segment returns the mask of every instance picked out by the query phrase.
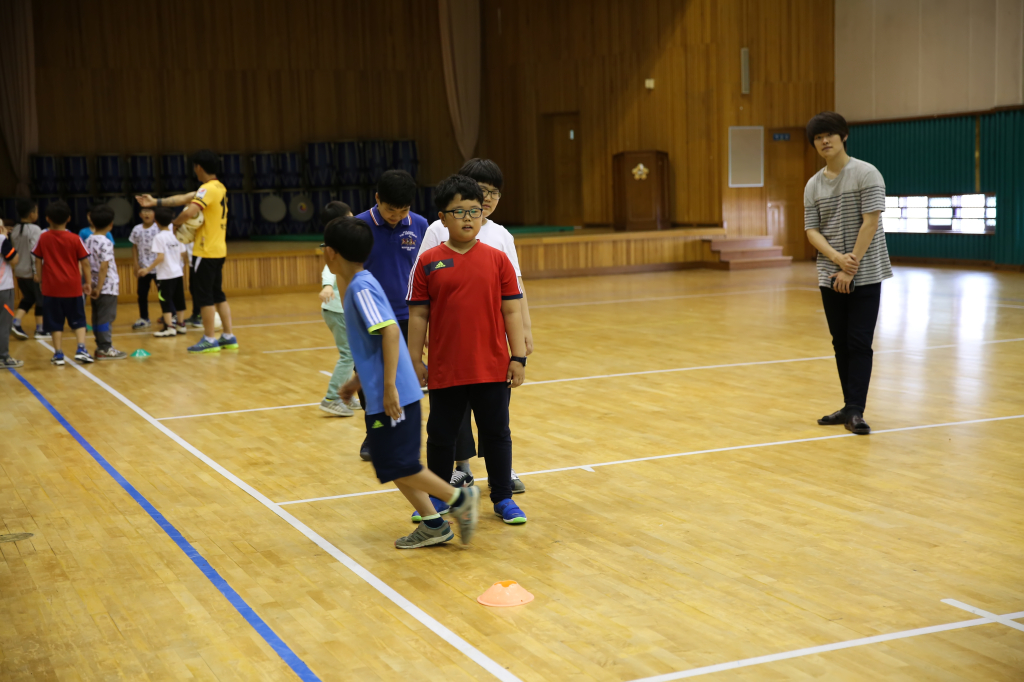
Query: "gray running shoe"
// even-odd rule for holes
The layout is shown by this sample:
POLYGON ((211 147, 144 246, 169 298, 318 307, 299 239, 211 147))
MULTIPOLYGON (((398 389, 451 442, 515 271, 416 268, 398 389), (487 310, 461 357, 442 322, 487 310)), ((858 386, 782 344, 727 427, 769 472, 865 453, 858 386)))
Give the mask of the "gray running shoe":
POLYGON ((353 411, 362 410, 363 408, 357 395, 353 395, 349 401, 344 404, 353 411))
POLYGON ((429 546, 443 543, 448 541, 454 539, 455 535, 451 528, 450 524, 445 521, 439 528, 433 529, 422 523, 416 527, 415 531, 409 535, 395 540, 395 547, 399 549, 411 549, 429 546))
POLYGON ((325 412, 334 416, 347 417, 353 416, 353 412, 341 399, 331 400, 327 400, 325 397, 320 404, 320 409, 325 412))
POLYGON ((474 480, 472 473, 456 469, 453 473, 450 480, 450 484, 452 487, 459 488, 467 487, 473 484, 474 480))
POLYGON ((476 529, 479 517, 480 489, 474 485, 463 489, 462 503, 451 508, 451 513, 459 523, 460 531, 460 538, 463 544, 469 544, 476 529))
POLYGON ((95 356, 96 360, 118 360, 127 358, 129 354, 111 347, 109 350, 97 350, 95 356))
POLYGON ((23 361, 15 359, 8 355, 0 356, 0 368, 19 368, 24 365, 23 361))
MULTIPOLYGON (((513 469, 511 472, 511 490, 512 494, 525 493, 526 489, 524 484, 513 469)), ((490 483, 488 483, 488 487, 490 488, 490 483)), ((452 483, 453 487, 454 483, 452 483)))

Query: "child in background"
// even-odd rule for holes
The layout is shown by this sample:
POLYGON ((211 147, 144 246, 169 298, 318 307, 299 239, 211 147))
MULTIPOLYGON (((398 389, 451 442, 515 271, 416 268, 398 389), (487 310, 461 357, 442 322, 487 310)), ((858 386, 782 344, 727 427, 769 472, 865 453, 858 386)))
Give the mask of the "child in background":
POLYGON ((154 222, 155 218, 153 208, 142 208, 139 212, 141 223, 136 225, 129 236, 129 240, 132 244, 133 258, 133 269, 137 278, 137 284, 139 319, 134 323, 132 328, 136 330, 152 326, 149 319, 148 298, 151 285, 156 278, 156 274, 142 275, 142 270, 152 273, 151 266, 155 258, 151 250, 152 243, 159 231, 154 222))
POLYGON ((9 228, 3 225, 0 229, 0 368, 17 368, 23 366, 23 362, 10 357, 9 352, 10 335, 15 321, 14 304, 15 269, 20 261, 20 257, 8 235, 9 228))
POLYGON ((22 296, 17 309, 12 330, 16 337, 23 340, 33 337, 37 339, 45 339, 50 337, 43 331, 42 294, 40 289, 36 259, 30 254, 37 244, 42 231, 36 223, 38 219, 38 207, 35 201, 28 199, 19 199, 16 204, 19 216, 19 221, 10 232, 10 237, 18 253, 23 254, 15 268, 15 273, 22 296), (35 307, 35 332, 31 335, 22 329, 22 318, 35 307))
MULTIPOLYGON (((346 417, 353 416, 355 410, 360 408, 358 398, 354 396, 347 402, 340 400, 339 389, 351 377, 354 365, 348 343, 345 317, 336 277, 325 264, 322 274, 322 290, 319 296, 322 306, 322 315, 335 340, 339 353, 339 357, 330 379, 326 395, 319 406, 321 410, 332 415, 346 417)), ((324 227, 336 218, 352 216, 351 208, 343 202, 333 201, 327 204, 321 212, 320 219, 324 227)))
MULTIPOLYGON (((481 228, 483 193, 475 179, 455 174, 438 184, 435 190, 435 203, 450 238, 419 256, 409 284, 409 352, 422 384, 429 385, 430 413, 427 426, 427 459, 430 470, 447 481, 452 477, 457 438, 468 404, 476 419, 481 449, 484 454, 494 512, 509 524, 524 524, 528 518, 511 498, 512 441, 509 426, 509 389, 519 387, 525 378, 526 348, 520 309, 521 293, 514 270, 506 254, 477 240, 481 228), (422 361, 428 324, 430 336, 430 372, 422 361)), ((435 509, 445 506, 443 500, 432 500, 435 509)))
POLYGON ((86 322, 83 294, 91 294, 91 274, 88 262, 88 254, 80 238, 66 230, 72 213, 65 201, 57 200, 47 206, 46 217, 50 228, 42 233, 33 254, 39 261, 42 293, 44 297, 44 322, 46 331, 50 332, 55 352, 51 359, 51 364, 62 366, 66 363, 62 349, 62 339, 65 319, 75 334, 77 342, 75 359, 84 364, 95 362, 85 348, 86 322))
POLYGON ((150 248, 154 258, 153 262, 147 267, 139 271, 140 281, 154 271, 156 279, 163 318, 163 329, 154 333, 154 337, 171 337, 186 333, 185 318, 185 304, 183 273, 183 262, 185 255, 183 245, 178 241, 170 227, 175 215, 169 207, 158 207, 154 213, 159 232, 152 241, 150 248), (178 319, 175 325, 174 316, 178 319))
MULTIPOLYGON (((373 247, 374 238, 369 225, 355 217, 331 220, 324 232, 324 259, 344 294, 348 340, 358 372, 339 392, 342 399, 350 398, 360 386, 367 397, 364 407, 373 465, 381 483, 392 481, 415 508, 430 509, 430 496, 446 501, 445 508, 450 504, 459 524, 462 543, 469 544, 478 521, 479 489, 474 486, 454 489, 446 480, 423 468, 420 458, 422 392, 396 319, 383 288, 363 266, 373 247)), ((410 549, 443 543, 455 537, 449 525, 437 512, 423 515, 421 525, 411 534, 395 541, 396 548, 410 549)))
MULTIPOLYGON (((79 237, 84 244, 86 240, 94 234, 93 225, 91 218, 92 207, 90 207, 86 213, 87 222, 89 223, 89 227, 84 228, 78 232, 79 237)), ((115 244, 115 240, 112 234, 108 230, 106 237, 112 246, 115 244)))
POLYGON ((114 348, 112 344, 112 324, 116 318, 119 289, 119 277, 115 260, 113 244, 107 239, 114 217, 114 212, 107 204, 92 207, 90 215, 93 232, 86 240, 84 245, 89 254, 89 262, 91 274, 92 326, 97 345, 96 360, 115 360, 127 358, 127 354, 114 348))

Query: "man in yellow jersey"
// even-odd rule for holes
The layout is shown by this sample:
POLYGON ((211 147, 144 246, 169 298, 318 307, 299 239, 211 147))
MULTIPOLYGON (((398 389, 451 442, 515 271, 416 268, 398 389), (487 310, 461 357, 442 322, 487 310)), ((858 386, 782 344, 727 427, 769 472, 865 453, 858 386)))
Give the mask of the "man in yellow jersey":
POLYGON ((186 206, 172 224, 177 227, 194 218, 201 212, 205 223, 196 231, 193 255, 192 289, 196 304, 200 306, 205 336, 200 342, 188 348, 188 353, 205 353, 218 352, 222 349, 238 349, 238 342, 232 331, 230 310, 222 286, 222 272, 226 254, 227 205, 225 186, 216 178, 220 167, 220 159, 212 150, 203 149, 194 154, 191 159, 194 171, 201 184, 200 188, 195 192, 157 199, 149 195, 141 195, 136 198, 141 207, 172 206, 186 206), (219 339, 214 337, 215 312, 219 313, 223 326, 223 332, 219 339))

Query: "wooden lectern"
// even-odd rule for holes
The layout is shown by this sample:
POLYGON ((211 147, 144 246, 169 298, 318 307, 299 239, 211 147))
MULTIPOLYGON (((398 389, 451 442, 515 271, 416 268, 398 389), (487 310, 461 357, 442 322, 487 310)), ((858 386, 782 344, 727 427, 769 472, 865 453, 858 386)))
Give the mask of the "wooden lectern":
POLYGON ((669 206, 669 170, 668 153, 659 151, 629 151, 615 154, 613 158, 614 225, 615 231, 641 231, 664 230, 670 228, 669 206))

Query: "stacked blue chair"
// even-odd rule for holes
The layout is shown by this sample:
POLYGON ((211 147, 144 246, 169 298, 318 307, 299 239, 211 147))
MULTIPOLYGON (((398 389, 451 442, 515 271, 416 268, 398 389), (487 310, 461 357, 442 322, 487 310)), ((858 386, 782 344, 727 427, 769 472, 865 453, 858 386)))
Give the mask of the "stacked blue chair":
POLYGON ((71 220, 70 229, 76 233, 84 228, 88 227, 87 213, 93 202, 92 198, 88 196, 83 196, 68 197, 67 201, 71 210, 71 220))
POLYGON ((253 220, 253 211, 252 196, 243 192, 227 192, 228 214, 227 236, 233 238, 247 238, 252 234, 253 220))
POLYGON ((415 140, 398 140, 393 143, 392 150, 392 168, 406 171, 415 179, 417 176, 419 163, 417 145, 415 140))
POLYGON ((66 192, 72 195, 83 195, 90 193, 90 177, 87 157, 83 155, 65 155, 62 160, 62 173, 66 192))
POLYGON ((242 164, 242 155, 238 153, 226 153, 221 157, 222 163, 222 167, 218 177, 228 190, 238 191, 243 189, 244 177, 244 172, 242 164))
POLYGON ((120 156, 116 154, 101 154, 97 156, 98 178, 101 193, 110 194, 120 194, 124 192, 124 170, 122 160, 120 156))
POLYGON ((148 154, 134 154, 129 157, 129 183, 133 192, 144 193, 149 193, 153 191, 155 186, 155 182, 153 160, 152 156, 148 154))
MULTIPOLYGON (((329 189, 312 189, 309 194, 313 205, 315 214, 318 218, 325 205, 330 202, 334 201, 336 196, 334 191, 329 189)), ((319 227, 319 222, 317 224, 319 227)))
POLYGON ((166 154, 161 157, 161 175, 163 191, 168 193, 185 191, 187 180, 189 176, 189 169, 186 155, 182 154, 166 154))
POLYGON ((46 219, 45 218, 46 210, 49 204, 54 201, 60 200, 60 197, 55 195, 46 195, 42 196, 35 196, 31 197, 37 202, 38 213, 40 217, 36 224, 42 223, 41 227, 47 227, 46 219))
POLYGON ((57 166, 56 158, 51 155, 32 155, 30 159, 31 164, 32 184, 33 193, 44 194, 55 194, 59 193, 57 166))
POLYGON ((418 213, 428 220, 428 224, 437 219, 437 210, 434 204, 434 199, 435 187, 420 187, 418 190, 418 195, 420 210, 418 213))
POLYGON ((363 144, 356 140, 346 140, 335 143, 335 149, 337 172, 337 180, 340 185, 347 186, 356 185, 362 182, 362 174, 365 164, 363 157, 363 144))
POLYGON ((357 215, 362 212, 369 209, 372 205, 372 196, 369 204, 366 199, 366 194, 363 188, 359 187, 344 187, 339 189, 336 196, 338 200, 347 204, 352 209, 353 213, 357 215))
POLYGON ((279 179, 278 155, 274 153, 264 152, 253 154, 251 158, 252 166, 252 177, 254 188, 261 190, 268 190, 277 188, 280 184, 279 179))
POLYGON ((17 201, 16 197, 6 197, 2 199, 2 211, 0 211, 1 216, 4 220, 8 220, 13 222, 17 222, 19 218, 16 205, 17 201))
POLYGON ((279 155, 279 169, 281 188, 297 188, 302 186, 302 169, 300 155, 295 152, 284 152, 279 155))
POLYGON ((390 157, 391 147, 391 143, 383 140, 369 140, 363 143, 365 167, 366 175, 368 182, 375 185, 385 171, 391 168, 391 161, 390 157))
POLYGON ((334 185, 336 181, 337 171, 335 148, 334 143, 326 142, 312 142, 307 145, 306 164, 309 185, 313 187, 329 187, 334 185))

